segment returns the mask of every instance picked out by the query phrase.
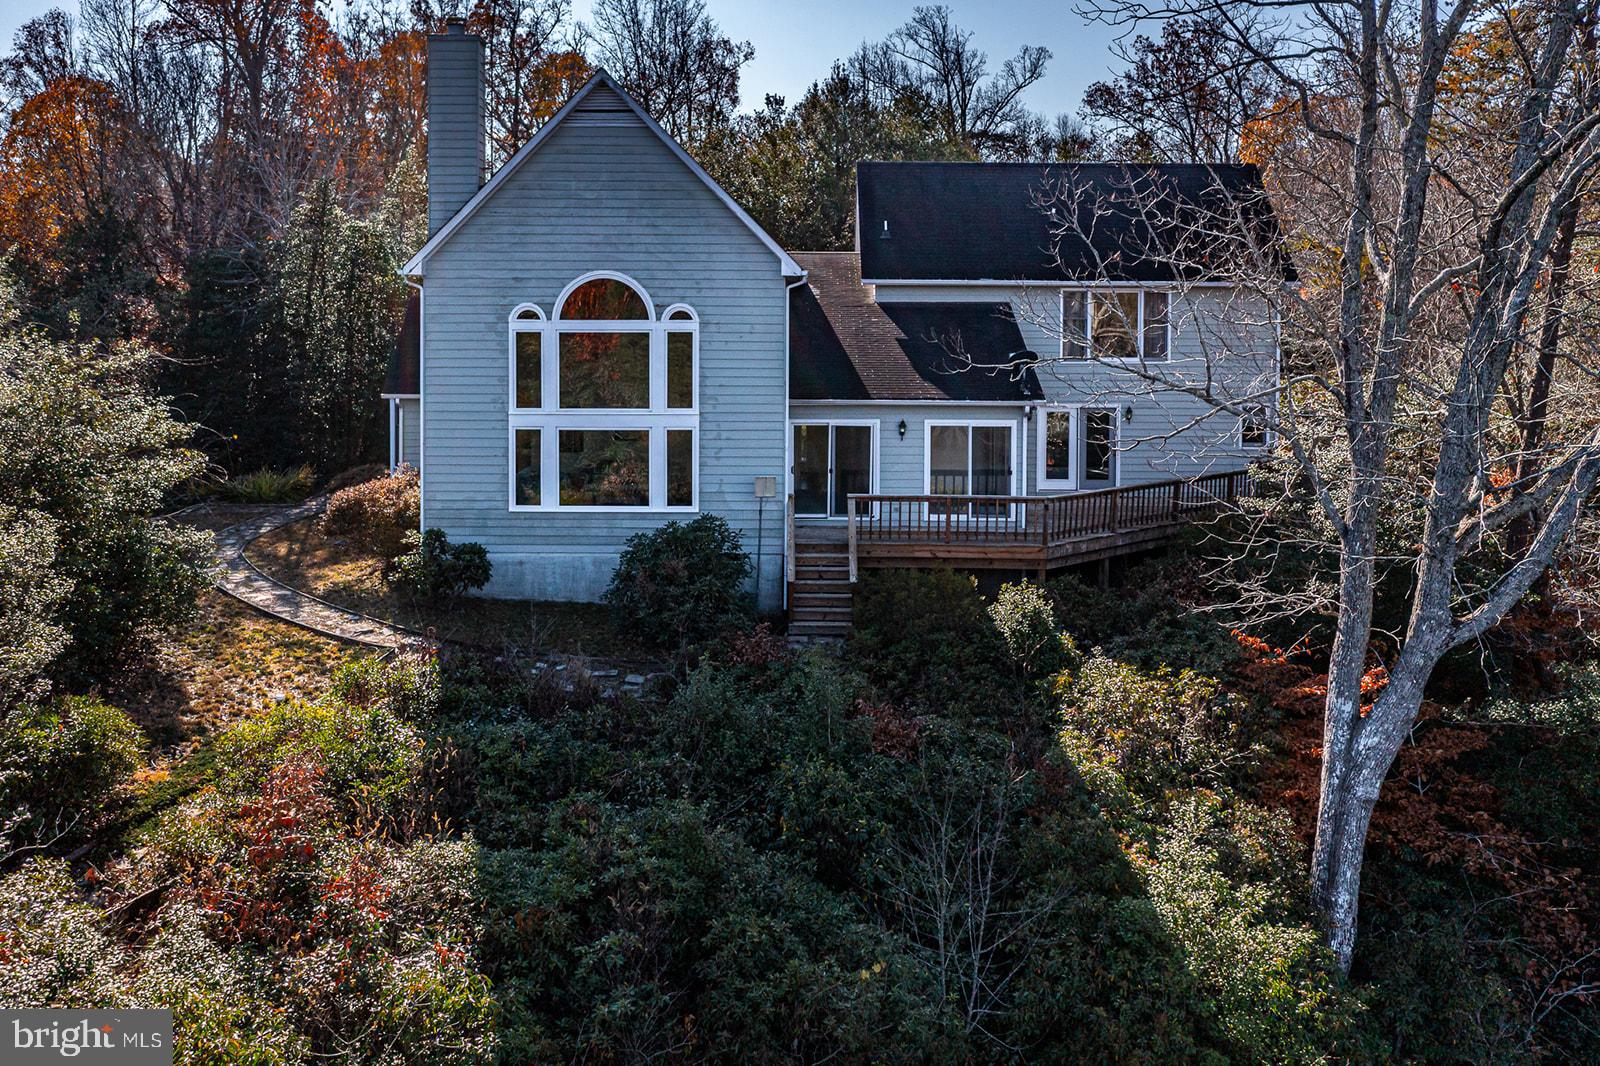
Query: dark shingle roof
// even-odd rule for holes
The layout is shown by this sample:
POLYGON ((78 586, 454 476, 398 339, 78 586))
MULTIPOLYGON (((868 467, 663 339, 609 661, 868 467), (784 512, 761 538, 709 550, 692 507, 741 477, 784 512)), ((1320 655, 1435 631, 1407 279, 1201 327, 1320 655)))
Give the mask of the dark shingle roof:
POLYGON ((871 280, 1175 280, 1174 257, 1193 267, 1182 272, 1190 281, 1220 270, 1223 257, 1244 252, 1248 242, 1225 236, 1230 221, 1243 222, 1237 232, 1258 234, 1260 246, 1276 249, 1277 225, 1256 167, 1247 165, 1035 164, 861 162, 857 172, 858 242, 863 276, 871 280))
POLYGON ((392 350, 382 391, 383 395, 397 395, 408 396, 420 394, 420 295, 413 289, 408 295, 399 335, 392 350))
POLYGON ((790 322, 790 399, 1026 401, 1043 397, 1034 371, 1014 365, 1025 345, 1007 302, 926 302, 874 303, 869 290, 860 283, 859 258, 851 252, 793 253, 793 258, 808 271, 808 282, 792 290, 790 322))

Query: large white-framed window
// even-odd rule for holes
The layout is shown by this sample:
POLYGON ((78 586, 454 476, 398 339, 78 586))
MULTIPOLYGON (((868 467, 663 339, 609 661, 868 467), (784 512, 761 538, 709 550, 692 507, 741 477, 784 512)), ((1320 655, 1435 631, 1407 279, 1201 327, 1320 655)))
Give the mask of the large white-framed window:
POLYGON ((1120 479, 1118 429, 1121 411, 1114 407, 1072 406, 1058 405, 1040 408, 1037 417, 1037 477, 1040 490, 1099 489, 1116 486, 1120 479))
POLYGON ((1109 289, 1064 289, 1061 294, 1061 356, 1065 359, 1081 360, 1090 358, 1117 361, 1167 361, 1171 351, 1171 294, 1168 290, 1147 288, 1109 289))
POLYGON ((875 420, 819 419, 791 421, 789 446, 790 490, 794 497, 796 518, 842 518, 848 514, 848 497, 853 494, 872 494, 877 492, 879 463, 879 422, 875 420))
MULTIPOLYGON (((924 425, 925 492, 930 495, 1005 497, 1018 495, 1017 474, 1020 466, 1017 422, 1009 420, 928 420, 924 425)), ((930 504, 931 513, 959 517, 988 517, 1008 512, 1009 504, 974 502, 930 504)))
POLYGON ((594 271, 573 280, 560 294, 548 319, 536 305, 522 303, 509 314, 508 391, 509 508, 514 511, 565 509, 585 511, 695 511, 699 503, 699 318, 687 304, 672 304, 658 318, 649 294, 635 280, 611 271, 594 271))

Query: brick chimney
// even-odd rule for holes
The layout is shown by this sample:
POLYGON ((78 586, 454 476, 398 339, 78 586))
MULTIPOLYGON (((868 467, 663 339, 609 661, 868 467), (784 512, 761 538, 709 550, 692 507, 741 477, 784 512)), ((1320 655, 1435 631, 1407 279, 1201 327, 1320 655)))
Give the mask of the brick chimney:
POLYGON ((428 36, 426 72, 428 153, 427 166, 430 235, 438 231, 481 187, 485 163, 484 55, 482 38, 467 33, 463 19, 447 19, 445 33, 428 36))

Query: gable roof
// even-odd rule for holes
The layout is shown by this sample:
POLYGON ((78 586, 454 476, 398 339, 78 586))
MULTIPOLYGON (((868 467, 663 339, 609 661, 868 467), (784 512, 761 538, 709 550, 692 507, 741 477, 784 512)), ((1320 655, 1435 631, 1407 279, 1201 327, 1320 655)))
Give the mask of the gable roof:
POLYGON ((1243 251, 1244 244, 1219 231, 1218 216, 1238 218, 1265 247, 1277 249, 1277 224, 1256 167, 1243 165, 1101 163, 1097 164, 862 162, 857 167, 857 247, 866 281, 1153 281, 1204 280, 1205 273, 1192 265, 1208 256, 1243 251), (1175 270, 1175 257, 1189 268, 1175 270))
POLYGON ((585 102, 602 86, 612 91, 642 123, 665 144, 678 159, 778 258, 781 272, 785 277, 799 277, 804 272, 764 229, 706 173, 704 169, 633 100, 602 67, 597 70, 548 121, 444 224, 400 270, 403 275, 422 275, 427 259, 459 229, 538 149, 569 116, 578 111, 613 112, 617 110, 604 94, 598 94, 595 107, 585 108, 585 102))
POLYGON ((795 253, 795 258, 808 273, 807 284, 791 289, 790 326, 790 398, 797 400, 948 400, 1018 402, 1042 399, 1043 392, 1032 369, 1020 364, 1024 343, 1008 302, 874 302, 871 291, 860 283, 859 256, 846 252, 795 253))
POLYGON ((384 383, 380 393, 382 397, 412 397, 420 395, 420 294, 412 288, 408 293, 399 333, 391 352, 384 383))

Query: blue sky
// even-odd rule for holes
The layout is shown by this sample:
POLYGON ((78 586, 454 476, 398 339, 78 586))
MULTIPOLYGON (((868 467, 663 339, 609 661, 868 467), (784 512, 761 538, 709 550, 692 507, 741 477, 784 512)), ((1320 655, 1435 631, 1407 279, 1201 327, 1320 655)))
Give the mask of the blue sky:
MULTIPOLYGON (((835 60, 850 53, 865 39, 879 39, 908 18, 914 3, 886 3, 875 0, 707 0, 708 10, 730 36, 752 42, 757 55, 744 74, 742 93, 745 107, 758 106, 766 93, 778 93, 794 99, 835 60)), ((1042 44, 1055 54, 1047 75, 1027 96, 1029 106, 1049 114, 1065 110, 1076 114, 1085 86, 1105 76, 1113 64, 1109 49, 1118 32, 1105 26, 1089 25, 1073 12, 1070 0, 948 0, 958 23, 972 32, 995 66, 1023 44, 1042 44)), ((12 35, 23 22, 57 5, 76 10, 76 0, 0 0, 0 42, 8 53, 12 35)), ((579 19, 588 19, 591 0, 574 0, 574 12, 579 19)))

